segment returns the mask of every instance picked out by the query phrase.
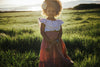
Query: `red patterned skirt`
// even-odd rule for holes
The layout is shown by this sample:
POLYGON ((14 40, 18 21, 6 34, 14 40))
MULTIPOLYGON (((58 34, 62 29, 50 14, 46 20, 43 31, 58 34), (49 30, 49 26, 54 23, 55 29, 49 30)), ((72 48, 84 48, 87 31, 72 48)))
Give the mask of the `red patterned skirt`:
MULTIPOLYGON (((70 62, 70 58, 69 57, 66 53, 67 50, 65 44, 61 38, 60 41, 60 42, 56 44, 53 44, 53 45, 50 43, 49 43, 43 38, 41 45, 40 54, 40 58, 39 67, 70 67, 68 63, 68 59, 70 62), (49 46, 47 45, 52 45, 52 47, 48 50, 50 51, 48 51, 45 49, 49 46)), ((47 31, 46 34, 50 39, 56 39, 58 34, 58 32, 54 31, 47 31)))

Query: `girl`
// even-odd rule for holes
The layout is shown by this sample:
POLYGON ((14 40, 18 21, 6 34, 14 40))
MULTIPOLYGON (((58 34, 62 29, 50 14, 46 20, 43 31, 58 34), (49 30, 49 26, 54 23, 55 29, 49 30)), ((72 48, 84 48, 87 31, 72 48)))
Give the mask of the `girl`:
POLYGON ((61 38, 62 36, 62 24, 65 23, 61 20, 56 19, 55 17, 59 15, 61 11, 62 8, 61 3, 59 0, 45 0, 42 5, 43 13, 44 14, 48 17, 46 19, 40 18, 39 19, 39 23, 41 23, 40 28, 41 36, 42 34, 43 38, 41 45, 40 54, 40 58, 39 67, 70 67, 74 64, 73 63, 70 58, 66 53, 67 50, 65 44, 61 38))

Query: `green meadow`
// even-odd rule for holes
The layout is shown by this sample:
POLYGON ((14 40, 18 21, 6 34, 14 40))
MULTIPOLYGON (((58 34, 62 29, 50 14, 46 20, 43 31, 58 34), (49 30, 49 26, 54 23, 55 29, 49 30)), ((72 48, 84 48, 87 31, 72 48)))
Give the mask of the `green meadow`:
MULTIPOLYGON (((38 67, 39 60, 40 54, 40 48, 42 40, 42 37, 40 33, 40 30, 38 22, 38 18, 43 17, 41 18, 45 18, 46 17, 41 15, 41 11, 36 11, 38 12, 32 11, 28 11, 30 12, 10 12, 0 13, 0 67, 38 67)), ((64 24, 62 24, 63 34, 62 33, 62 38, 66 45, 68 53, 67 51, 66 53, 71 57, 74 62, 74 67, 100 67, 100 51, 99 53, 100 47, 100 36, 99 38, 100 32, 100 9, 81 10, 69 10, 65 9, 67 10, 63 10, 61 14, 57 19, 62 19, 64 22, 64 24)))

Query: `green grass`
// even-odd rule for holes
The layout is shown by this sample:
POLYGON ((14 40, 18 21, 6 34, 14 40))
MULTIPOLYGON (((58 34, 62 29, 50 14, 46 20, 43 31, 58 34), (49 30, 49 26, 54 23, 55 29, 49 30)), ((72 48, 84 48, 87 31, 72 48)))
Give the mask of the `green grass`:
MULTIPOLYGON (((40 33, 40 30, 38 22, 38 18, 40 17, 44 17, 45 16, 41 16, 41 12, 37 11, 38 12, 18 12, 4 13, 0 13, 0 67, 38 67, 39 60, 40 54, 39 56, 40 50, 40 46, 42 41, 42 37, 40 33)), ((100 56, 99 52, 100 46, 100 36, 99 38, 100 32, 100 9, 94 9, 90 10, 63 10, 62 13, 57 19, 62 19, 64 22, 63 26, 62 24, 63 33, 62 38, 66 45, 68 52, 68 54, 72 59, 75 63, 74 62, 74 67, 99 67, 100 65, 100 56)))

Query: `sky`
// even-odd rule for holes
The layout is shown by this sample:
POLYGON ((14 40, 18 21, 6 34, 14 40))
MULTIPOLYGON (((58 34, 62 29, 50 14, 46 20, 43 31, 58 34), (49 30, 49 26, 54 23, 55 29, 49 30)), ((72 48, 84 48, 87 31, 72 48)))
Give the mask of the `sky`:
MULTIPOLYGON (((7 4, 12 5, 17 4, 14 6, 19 6, 17 5, 21 6, 19 5, 25 5, 36 4, 40 4, 45 0, 0 0, 0 5, 9 5, 7 4)), ((70 0, 61 0, 61 2, 72 1, 70 0)))
MULTIPOLYGON (((26 7, 28 11, 29 10, 40 10, 42 8, 40 7, 42 3, 44 0, 0 0, 0 10, 3 10, 1 9, 6 10, 12 10, 10 9, 14 10, 18 10, 19 8, 19 10, 23 9, 23 11, 26 7), (29 7, 30 7, 30 8, 29 9, 29 7)), ((80 1, 83 2, 83 1, 87 2, 90 1, 88 2, 93 1, 100 1, 100 0, 60 0, 62 3, 62 5, 66 5, 68 7, 72 6, 71 5, 71 2, 75 1, 74 2, 80 1), (70 4, 68 3, 69 1, 70 3, 70 4), (65 4, 65 3, 66 3, 67 4, 65 4)), ((65 7, 66 6, 64 6, 64 7, 65 7)))

